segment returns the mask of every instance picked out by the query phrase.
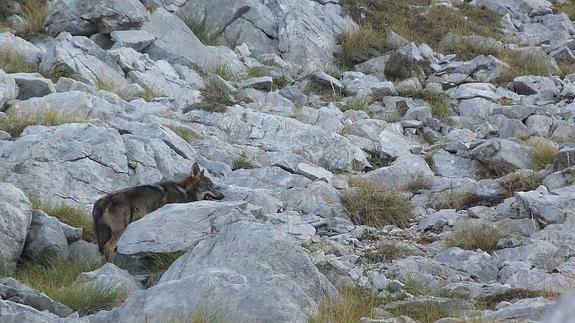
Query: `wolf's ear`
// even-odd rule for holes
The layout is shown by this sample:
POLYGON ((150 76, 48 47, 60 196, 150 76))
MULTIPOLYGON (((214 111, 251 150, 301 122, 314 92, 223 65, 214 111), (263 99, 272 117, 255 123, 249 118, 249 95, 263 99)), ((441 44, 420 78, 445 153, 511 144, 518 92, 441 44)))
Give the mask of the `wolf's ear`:
POLYGON ((200 175, 200 177, 204 177, 204 170, 201 170, 200 175))
POLYGON ((200 173, 200 169, 199 165, 195 162, 194 161, 190 175, 190 177, 197 177, 200 173))

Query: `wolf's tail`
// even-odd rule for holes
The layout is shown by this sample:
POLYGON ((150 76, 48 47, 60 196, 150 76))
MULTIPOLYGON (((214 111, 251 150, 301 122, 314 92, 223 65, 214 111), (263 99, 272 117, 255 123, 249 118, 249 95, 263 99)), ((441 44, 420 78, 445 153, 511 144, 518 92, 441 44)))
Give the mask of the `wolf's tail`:
POLYGON ((93 226, 97 241, 99 252, 103 254, 105 244, 108 242, 111 237, 111 231, 109 226, 105 223, 103 219, 103 215, 105 211, 105 206, 106 204, 104 199, 99 199, 94 205, 92 213, 93 221, 93 226))

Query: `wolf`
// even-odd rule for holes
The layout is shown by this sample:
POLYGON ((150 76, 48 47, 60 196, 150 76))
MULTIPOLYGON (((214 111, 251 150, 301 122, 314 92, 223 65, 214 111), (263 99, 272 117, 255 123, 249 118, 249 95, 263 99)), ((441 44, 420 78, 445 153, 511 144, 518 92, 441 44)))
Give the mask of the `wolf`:
POLYGON ((114 192, 97 200, 94 205, 92 213, 94 229, 100 253, 104 254, 107 260, 111 261, 114 252, 119 238, 129 224, 156 210, 169 203, 185 203, 202 200, 222 200, 224 196, 210 179, 204 175, 204 170, 200 170, 198 164, 194 163, 189 175, 181 181, 167 181, 154 184, 137 186, 114 192))

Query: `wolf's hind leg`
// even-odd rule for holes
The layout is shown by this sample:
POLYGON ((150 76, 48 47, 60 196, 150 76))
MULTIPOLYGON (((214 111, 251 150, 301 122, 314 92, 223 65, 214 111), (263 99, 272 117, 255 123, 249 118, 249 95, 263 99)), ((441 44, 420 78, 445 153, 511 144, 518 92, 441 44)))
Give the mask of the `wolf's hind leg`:
POLYGON ((107 261, 110 262, 112 261, 113 257, 117 247, 117 243, 121 234, 113 233, 111 238, 106 244, 104 247, 104 253, 107 261))

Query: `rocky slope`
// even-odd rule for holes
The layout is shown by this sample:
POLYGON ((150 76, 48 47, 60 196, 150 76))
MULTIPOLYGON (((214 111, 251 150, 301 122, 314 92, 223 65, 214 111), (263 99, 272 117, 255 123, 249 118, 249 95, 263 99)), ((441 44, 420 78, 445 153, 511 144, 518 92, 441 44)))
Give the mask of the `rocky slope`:
POLYGON ((114 261, 74 279, 79 285, 121 288, 125 301, 80 312, 10 277, 0 279, 0 322, 194 322, 208 311, 206 321, 257 322, 294 322, 323 321, 319 313, 327 300, 342 299, 345 288, 358 288, 377 295, 378 302, 361 322, 402 322, 527 321, 566 322, 571 320, 573 295, 567 292, 575 286, 575 92, 575 30, 567 1, 526 0, 412 1, 419 18, 442 9, 458 15, 482 8, 498 19, 497 36, 446 34, 437 44, 414 42, 390 28, 384 33, 386 46, 371 48, 340 71, 346 35, 367 35, 362 19, 374 19, 373 3, 353 8, 348 1, 332 0, 161 0, 53 0, 31 13, 29 1, 0 3, 0 20, 5 27, 0 40, 0 274, 19 278, 25 263, 57 259, 101 261, 88 233, 37 203, 64 205, 84 211, 85 221, 96 199, 121 188, 183 177, 197 161, 226 195, 224 200, 167 205, 129 226, 121 238, 114 261), (141 270, 155 258, 171 259, 157 276, 141 270), (394 215, 386 220, 364 218, 368 212, 394 215))

